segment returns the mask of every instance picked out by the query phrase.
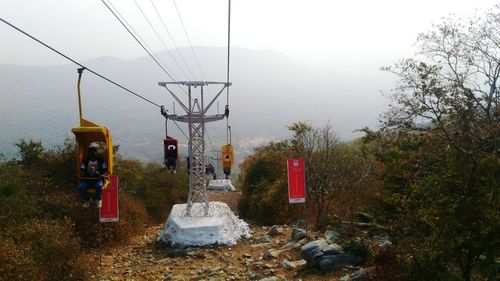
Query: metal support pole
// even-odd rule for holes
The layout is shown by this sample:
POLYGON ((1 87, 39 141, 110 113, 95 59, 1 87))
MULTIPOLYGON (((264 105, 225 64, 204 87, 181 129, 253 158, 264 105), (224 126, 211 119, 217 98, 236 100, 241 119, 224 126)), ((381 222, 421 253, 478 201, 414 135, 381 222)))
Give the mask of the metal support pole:
POLYGON ((78 75, 77 92, 78 96, 79 112, 80 126, 83 126, 83 120, 82 122, 83 116, 82 110, 81 95, 80 86, 81 82, 82 74, 85 68, 81 67, 83 68, 78 68, 77 73, 78 71, 78 75))
POLYGON ((206 217, 209 213, 209 202, 205 182, 205 144, 204 140, 205 134, 205 123, 224 119, 224 114, 207 115, 208 111, 215 101, 220 95, 224 88, 230 86, 230 83, 222 82, 187 81, 182 82, 160 82, 159 85, 165 87, 168 91, 186 112, 187 115, 179 116, 175 114, 169 115, 169 119, 176 121, 188 123, 189 135, 189 141, 188 150, 190 167, 189 172, 189 189, 188 198, 186 206, 186 215, 190 217, 192 205, 196 202, 200 202, 204 204, 204 214, 206 217), (169 89, 167 88, 167 84, 181 84, 188 87, 188 98, 187 105, 182 102, 182 100, 169 89), (219 84, 224 86, 216 95, 216 96, 205 104, 204 87, 210 84, 219 84), (200 87, 199 94, 199 98, 195 98, 193 91, 193 87, 195 88, 200 87))

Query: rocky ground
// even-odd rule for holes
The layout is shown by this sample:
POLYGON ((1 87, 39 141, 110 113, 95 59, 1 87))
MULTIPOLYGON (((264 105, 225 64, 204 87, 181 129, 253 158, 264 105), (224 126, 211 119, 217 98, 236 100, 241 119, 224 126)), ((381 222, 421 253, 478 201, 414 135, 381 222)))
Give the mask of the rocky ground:
MULTIPOLYGON (((312 240, 312 236, 320 236, 313 233, 308 233, 309 238, 296 241, 291 239, 292 228, 288 226, 281 226, 271 231, 271 227, 252 226, 252 238, 240 240, 236 246, 217 246, 179 250, 156 247, 155 239, 163 227, 163 224, 148 228, 144 234, 134 237, 125 245, 120 245, 102 252, 102 265, 97 267, 96 272, 90 273, 91 280, 337 280, 353 271, 345 269, 324 273, 316 269, 306 269, 301 254, 301 246, 312 240)), ((209 193, 211 200, 226 202, 233 210, 237 211, 238 192, 213 192, 209 193)), ((99 256, 97 252, 94 256, 97 264, 99 263, 99 256)))

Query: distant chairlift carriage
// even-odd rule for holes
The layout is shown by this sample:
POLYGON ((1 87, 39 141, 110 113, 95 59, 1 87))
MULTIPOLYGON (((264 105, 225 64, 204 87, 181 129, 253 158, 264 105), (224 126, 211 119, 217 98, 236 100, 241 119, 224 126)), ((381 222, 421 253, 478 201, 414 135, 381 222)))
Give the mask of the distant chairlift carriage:
POLYGON ((165 138, 163 142, 164 148, 164 158, 163 160, 165 165, 169 171, 174 171, 172 172, 176 173, 178 158, 178 140, 172 137, 168 136, 168 130, 167 125, 168 119, 168 115, 164 107, 162 105, 161 109, 161 113, 165 118, 165 138))
POLYGON ((234 158, 234 149, 232 144, 224 144, 221 149, 222 163, 223 171, 226 179, 228 179, 231 173, 231 170, 233 166, 234 158))
POLYGON ((178 140, 169 136, 165 136, 167 137, 164 140, 164 163, 168 170, 171 170, 175 172, 178 159, 178 140))

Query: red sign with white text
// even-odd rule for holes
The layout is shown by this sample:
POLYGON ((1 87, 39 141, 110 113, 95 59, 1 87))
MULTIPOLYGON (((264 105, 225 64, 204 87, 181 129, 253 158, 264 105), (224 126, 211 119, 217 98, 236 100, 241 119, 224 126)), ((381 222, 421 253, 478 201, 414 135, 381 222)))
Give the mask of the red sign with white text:
POLYGON ((106 189, 102 193, 102 206, 99 213, 100 215, 100 222, 119 222, 118 194, 118 178, 116 175, 112 175, 110 179, 110 183, 106 189))
POLYGON ((304 158, 293 158, 287 160, 288 181, 288 185, 289 203, 305 203, 305 183, 304 162, 304 158))

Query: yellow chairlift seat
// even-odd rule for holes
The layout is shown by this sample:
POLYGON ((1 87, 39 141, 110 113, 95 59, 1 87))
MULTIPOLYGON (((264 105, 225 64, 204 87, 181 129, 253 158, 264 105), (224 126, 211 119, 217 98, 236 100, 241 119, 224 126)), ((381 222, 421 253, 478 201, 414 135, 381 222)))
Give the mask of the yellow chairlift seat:
MULTIPOLYGON (((77 148, 77 170, 79 171, 82 163, 87 157, 88 149, 91 143, 100 143, 103 147, 104 151, 98 155, 107 163, 107 170, 103 176, 103 191, 110 184, 110 177, 113 173, 113 150, 112 137, 107 128, 96 124, 82 118, 79 126, 71 129, 76 138, 77 148)), ((79 174, 79 179, 96 179, 92 178, 84 177, 79 174)))

